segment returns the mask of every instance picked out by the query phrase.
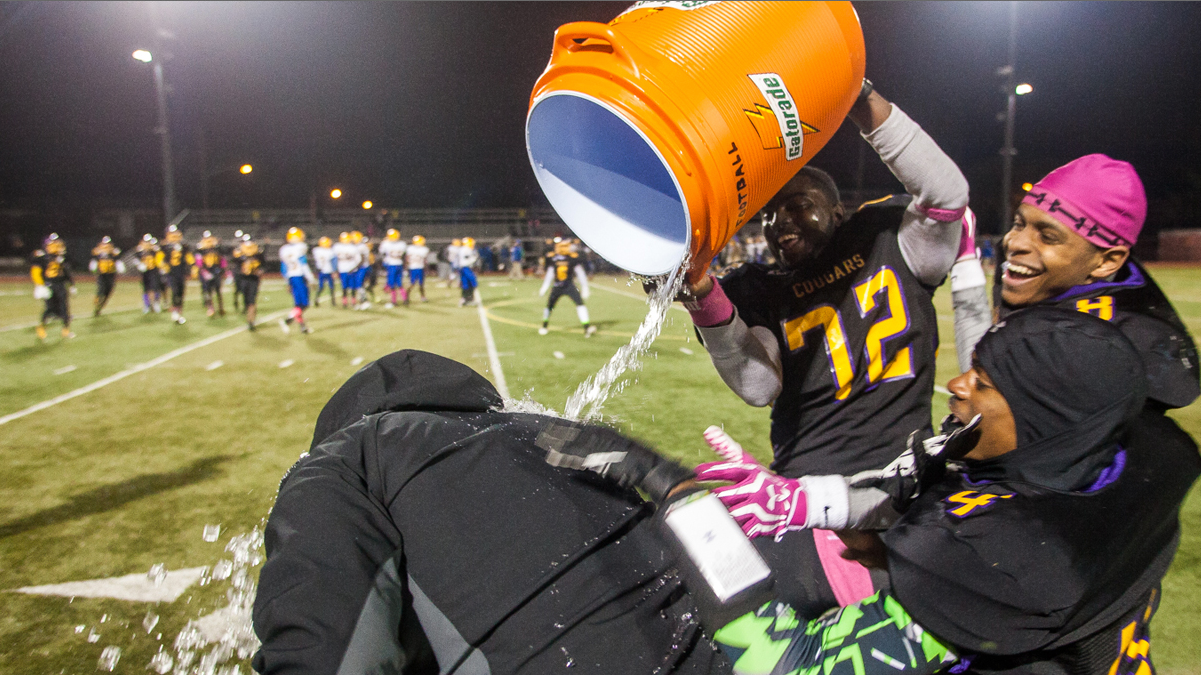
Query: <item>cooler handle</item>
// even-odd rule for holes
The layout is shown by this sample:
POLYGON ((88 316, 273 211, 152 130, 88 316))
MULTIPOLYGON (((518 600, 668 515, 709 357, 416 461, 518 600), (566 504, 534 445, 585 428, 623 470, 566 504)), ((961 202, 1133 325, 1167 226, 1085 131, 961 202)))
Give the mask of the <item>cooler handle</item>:
POLYGON ((639 77, 639 70, 627 48, 609 25, 595 22, 575 22, 561 25, 556 32, 554 51, 552 55, 553 62, 562 50, 572 54, 579 51, 584 46, 574 41, 578 39, 593 39, 602 41, 608 44, 612 54, 618 58, 635 77, 639 77))

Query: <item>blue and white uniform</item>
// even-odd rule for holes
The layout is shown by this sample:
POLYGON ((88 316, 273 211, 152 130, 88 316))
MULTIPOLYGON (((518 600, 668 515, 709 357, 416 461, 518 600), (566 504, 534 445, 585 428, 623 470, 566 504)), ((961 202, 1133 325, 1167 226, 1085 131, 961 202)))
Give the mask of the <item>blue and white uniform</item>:
POLYGON ((340 242, 331 247, 337 262, 337 270, 340 276, 340 280, 344 290, 357 288, 357 273, 363 259, 358 247, 354 244, 346 242, 340 242))
POLYGON ((333 279, 334 269, 333 263, 334 257, 334 252, 332 247, 327 247, 317 246, 312 251, 313 260, 318 272, 318 298, 328 282, 331 294, 334 292, 334 283, 333 279))
POLYGON ((405 254, 405 259, 409 277, 410 284, 424 285, 424 274, 430 250, 427 246, 414 244, 407 247, 405 254))
POLYGON ((308 246, 303 242, 293 242, 281 246, 279 252, 281 263, 281 271, 288 283, 294 299, 294 306, 301 309, 309 307, 309 296, 308 281, 315 281, 307 260, 308 246))
POLYGON ((386 285, 389 288, 399 288, 403 286, 405 254, 408 245, 405 241, 385 239, 379 243, 378 251, 387 272, 386 285))

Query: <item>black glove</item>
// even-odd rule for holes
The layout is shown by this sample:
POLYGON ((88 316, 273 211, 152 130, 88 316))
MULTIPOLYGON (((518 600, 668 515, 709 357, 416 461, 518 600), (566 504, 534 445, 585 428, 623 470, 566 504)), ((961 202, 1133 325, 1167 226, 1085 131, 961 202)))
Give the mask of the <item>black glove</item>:
POLYGON ((641 489, 657 504, 662 504, 673 488, 694 477, 693 471, 660 455, 653 450, 606 427, 578 423, 565 420, 554 420, 541 431, 535 442, 538 447, 547 451, 546 461, 553 466, 579 470, 591 470, 623 487, 641 489))
POLYGON ((886 468, 878 471, 865 471, 854 475, 847 481, 851 488, 876 488, 888 494, 896 511, 902 513, 922 494, 945 475, 948 462, 958 461, 975 446, 979 439, 979 425, 982 417, 978 415, 965 424, 952 415, 947 415, 942 421, 939 435, 933 436, 921 430, 911 433, 907 440, 907 449, 886 468))

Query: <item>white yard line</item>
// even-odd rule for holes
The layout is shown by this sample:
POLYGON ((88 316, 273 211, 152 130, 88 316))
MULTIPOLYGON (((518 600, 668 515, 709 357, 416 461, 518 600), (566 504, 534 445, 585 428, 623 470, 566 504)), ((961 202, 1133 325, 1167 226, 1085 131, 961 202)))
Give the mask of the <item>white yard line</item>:
MULTIPOLYGON (((634 299, 646 303, 648 295, 640 295, 604 286, 600 284, 591 284, 590 287, 634 299)), ((671 309, 682 311, 687 311, 680 305, 673 303, 671 309)))
POLYGON ((474 296, 485 341, 491 370, 494 378, 497 391, 503 398, 508 399, 510 396, 489 322, 484 304, 477 287, 474 296))
MULTIPOLYGON (((82 395, 89 393, 142 371, 152 368, 175 358, 245 331, 248 328, 244 325, 198 341, 164 354, 149 361, 137 365, 67 393, 39 403, 22 410, 0 417, 0 426, 44 409, 49 408, 82 395)), ((285 314, 288 310, 282 310, 262 319, 263 323, 285 314)))
POLYGON ((938 393, 949 396, 952 395, 950 391, 944 387, 939 385, 935 385, 934 390, 938 393))

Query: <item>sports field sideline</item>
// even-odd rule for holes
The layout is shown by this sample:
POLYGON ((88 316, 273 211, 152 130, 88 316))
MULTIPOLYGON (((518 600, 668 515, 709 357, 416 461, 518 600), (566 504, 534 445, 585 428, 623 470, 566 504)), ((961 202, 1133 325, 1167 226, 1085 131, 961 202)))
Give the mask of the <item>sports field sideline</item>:
MULTIPOLYGON (((536 295, 540 280, 482 276, 479 290, 486 310, 457 307, 458 290, 428 285, 429 304, 351 311, 322 306, 307 312, 314 334, 286 333, 271 319, 291 304, 282 280, 266 280, 259 300, 260 330, 249 334, 240 315, 205 319, 196 285, 189 288, 183 327, 160 315, 142 315, 137 280, 122 278, 104 316, 91 318, 92 283, 81 282, 72 301, 77 338, 62 341, 54 324, 45 343, 37 343, 32 326, 41 311, 27 279, 0 282, 0 591, 0 674, 92 673, 105 647, 122 648, 116 672, 143 673, 160 646, 173 653, 172 642, 186 623, 224 606, 228 584, 191 585, 174 601, 149 602, 15 593, 12 589, 145 573, 157 563, 172 571, 214 566, 228 557, 226 542, 259 526, 271 508, 279 478, 308 444, 317 412, 335 389, 366 362, 399 348, 425 349, 463 362, 507 386, 508 393, 560 411, 576 385, 598 370, 633 333, 646 311, 641 287, 623 277, 595 278, 589 306, 598 335, 584 339, 569 300, 556 307, 549 336, 537 335, 544 299, 536 295), (205 525, 221 525, 216 541, 204 541, 205 525)), ((700 431, 717 423, 761 458, 768 457, 768 410, 748 407, 727 390, 694 337, 686 314, 677 307, 649 354, 604 407, 606 419, 685 462, 709 461, 700 431)), ((1184 509, 1184 535, 1153 630, 1152 655, 1163 673, 1201 673, 1201 500, 1195 491, 1184 509)), ((1194 335, 1201 335, 1201 268, 1152 267, 1152 271, 1194 335)), ((937 383, 944 385, 956 372, 948 289, 942 288, 937 299, 942 342, 937 383)), ((1196 438, 1201 438, 1201 403, 1172 414, 1196 438)), ((935 394, 935 419, 945 414, 944 394, 935 394)))

